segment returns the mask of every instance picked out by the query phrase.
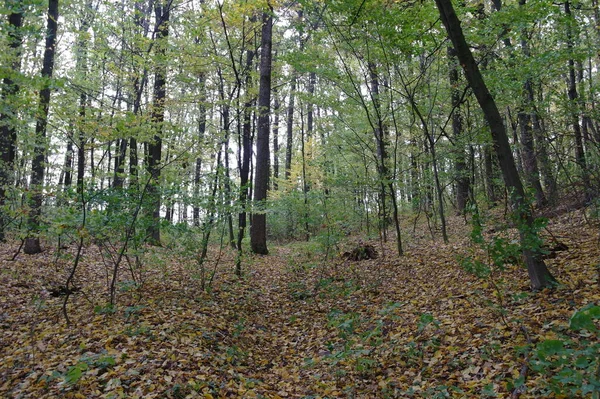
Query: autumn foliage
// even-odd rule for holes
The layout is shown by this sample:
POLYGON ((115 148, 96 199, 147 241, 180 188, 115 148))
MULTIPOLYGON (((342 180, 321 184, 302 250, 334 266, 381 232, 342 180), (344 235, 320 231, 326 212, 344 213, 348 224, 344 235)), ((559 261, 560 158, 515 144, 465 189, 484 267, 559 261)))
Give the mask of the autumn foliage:
MULTIPOLYGON (((62 312, 64 293, 60 291, 71 258, 50 248, 36 257, 18 256, 12 261, 18 242, 2 246, 0 269, 3 289, 0 312, 0 396, 42 398, 223 398, 227 397, 250 398, 395 398, 590 397, 598 392, 597 310, 600 297, 598 286, 598 226, 585 221, 579 212, 553 219, 546 230, 569 247, 546 262, 561 283, 555 289, 532 293, 528 286, 527 272, 517 262, 494 266, 487 253, 467 238, 470 227, 458 218, 449 220, 454 235, 447 245, 430 239, 422 225, 407 242, 406 255, 398 258, 390 244, 373 241, 365 247, 377 249, 378 258, 356 261, 348 257, 331 256, 327 259, 315 243, 274 246, 271 256, 248 259, 248 271, 241 280, 234 275, 234 251, 212 247, 207 262, 217 271, 208 290, 201 291, 197 269, 173 247, 149 248, 143 255, 143 268, 134 280, 124 264, 115 307, 107 306, 107 270, 95 245, 86 246, 67 308, 72 324, 66 325, 62 312), (467 271, 460 260, 470 257, 490 267, 486 276, 467 271)), ((488 240, 497 234, 490 220, 483 233, 488 240)), ((347 242, 349 251, 357 241, 347 242)))

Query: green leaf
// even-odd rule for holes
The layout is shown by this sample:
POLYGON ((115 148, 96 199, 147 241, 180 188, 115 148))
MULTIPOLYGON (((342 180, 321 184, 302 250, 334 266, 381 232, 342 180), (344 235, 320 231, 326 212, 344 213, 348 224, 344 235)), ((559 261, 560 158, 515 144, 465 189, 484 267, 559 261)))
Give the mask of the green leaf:
POLYGON ((81 362, 79 363, 78 363, 74 366, 70 367, 66 374, 65 375, 65 382, 70 385, 74 385, 75 384, 79 381, 82 376, 84 371, 87 370, 88 366, 85 362, 81 362))
POLYGON ((598 330, 595 324, 594 325, 594 320, 600 319, 600 306, 590 304, 574 313, 570 320, 570 329, 577 331, 584 329, 594 333, 598 330))
POLYGON ((560 340, 545 340, 538 345, 538 354, 542 359, 548 356, 554 355, 563 351, 564 349, 564 342, 560 340))

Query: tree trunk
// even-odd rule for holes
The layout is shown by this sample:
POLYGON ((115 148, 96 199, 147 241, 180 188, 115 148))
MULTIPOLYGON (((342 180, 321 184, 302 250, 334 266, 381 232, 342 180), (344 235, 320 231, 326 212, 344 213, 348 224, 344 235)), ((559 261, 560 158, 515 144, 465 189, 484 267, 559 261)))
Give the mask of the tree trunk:
POLYGON ((237 276, 241 276, 242 272, 241 268, 242 246, 243 239, 246 233, 247 221, 247 212, 248 198, 250 190, 250 182, 249 178, 250 170, 250 163, 252 155, 252 109, 255 102, 255 96, 250 94, 253 85, 252 76, 252 72, 254 63, 255 53, 251 48, 246 51, 246 77, 245 75, 246 99, 244 105, 242 132, 242 144, 239 150, 241 152, 240 173, 240 186, 239 199, 241 210, 238 215, 238 228, 237 247, 238 253, 236 259, 235 271, 237 276))
POLYGON ((316 79, 316 72, 310 72, 308 82, 307 89, 309 96, 309 100, 307 104, 307 127, 306 132, 309 139, 312 137, 314 129, 314 108, 313 104, 314 100, 313 98, 315 89, 316 79))
POLYGON ((122 189, 124 185, 125 161, 128 143, 128 139, 122 138, 117 140, 116 147, 116 154, 114 160, 114 170, 113 183, 112 187, 116 189, 122 189))
POLYGON ((487 199, 491 206, 495 206, 495 205, 498 200, 498 188, 495 179, 495 175, 494 156, 491 146, 486 144, 484 148, 484 160, 485 182, 487 199))
MULTIPOLYGON (((547 202, 539 177, 539 173, 533 140, 531 118, 531 114, 525 110, 520 110, 518 114, 518 118, 520 129, 522 151, 523 167, 526 178, 527 181, 534 191, 537 205, 541 207, 545 206, 547 202)), ((530 85, 529 80, 525 84, 526 86, 530 85)))
POLYGON ((59 185, 62 184, 65 192, 69 189, 72 184, 72 179, 73 157, 74 152, 72 139, 69 139, 66 150, 64 163, 63 170, 63 176, 60 182, 59 180, 59 185))
MULTIPOLYGON (((9 220, 4 209, 8 201, 6 189, 12 184, 14 177, 12 174, 16 153, 16 142, 17 138, 14 120, 17 109, 9 106, 4 112, 0 113, 0 242, 5 242, 5 230, 9 220)), ((12 68, 15 73, 19 73, 21 68, 22 36, 21 28, 23 23, 23 13, 21 1, 16 1, 12 10, 8 18, 9 25, 8 30, 8 39, 10 51, 10 55, 12 57, 12 68)), ((14 81, 11 76, 5 76, 3 80, 3 85, 1 94, 1 100, 3 104, 12 104, 11 98, 17 95, 20 89, 18 83, 14 81)))
POLYGON ((158 0, 155 5, 156 30, 155 45, 158 60, 158 64, 155 67, 155 75, 153 91, 154 102, 152 108, 151 118, 154 131, 154 135, 153 140, 148 143, 148 155, 147 170, 150 175, 150 181, 148 185, 148 194, 150 206, 149 213, 152 219, 147 231, 149 238, 149 242, 154 245, 160 245, 160 210, 161 204, 160 183, 162 148, 162 132, 164 121, 166 93, 166 81, 167 69, 166 54, 169 31, 170 9, 171 4, 170 1, 165 4, 158 0))
POLYGON ((297 81, 295 72, 292 72, 293 76, 292 74, 290 85, 290 91, 287 111, 286 126, 286 141, 285 172, 285 176, 286 180, 289 180, 291 171, 291 165, 293 148, 293 129, 294 115, 295 99, 296 83, 297 81))
POLYGON ((41 210, 43 199, 43 187, 46 156, 47 158, 48 145, 46 137, 51 90, 51 81, 54 65, 55 51, 58 23, 58 0, 49 0, 47 23, 47 30, 41 75, 44 80, 43 86, 40 91, 38 112, 35 131, 36 137, 36 144, 34 150, 34 157, 32 162, 31 187, 33 193, 31 203, 31 208, 28 221, 28 236, 25 241, 24 250, 25 254, 36 254, 41 252, 40 240, 37 232, 39 229, 41 220, 41 210))
MULTIPOLYGON (((86 92, 82 91, 79 98, 79 119, 78 130, 77 161, 77 172, 76 189, 78 194, 82 194, 84 189, 85 159, 85 150, 86 142, 85 131, 83 127, 85 125, 86 113, 88 97, 86 92)), ((83 79, 87 78, 88 67, 87 63, 88 53, 88 34, 91 16, 89 12, 93 7, 89 0, 84 7, 84 13, 81 20, 81 26, 79 30, 75 53, 76 55, 76 69, 83 79)))
POLYGON ((307 173, 306 146, 306 137, 304 125, 304 117, 301 105, 300 107, 301 113, 301 126, 300 131, 301 137, 300 137, 302 168, 302 191, 303 195, 304 215, 304 226, 305 240, 308 242, 310 239, 309 216, 308 202, 308 198, 309 186, 307 180, 307 173))
MULTIPOLYGON (((555 204, 557 193, 557 187, 550 159, 547 150, 547 141, 537 110, 532 115, 533 132, 537 147, 537 159, 538 159, 543 183, 546 190, 546 200, 551 204, 555 204)), ((531 98, 534 95, 533 90, 530 93, 531 98)))
MULTIPOLYGON (((206 93, 205 78, 204 74, 201 74, 199 80, 200 87, 199 104, 198 136, 198 154, 201 154, 203 149, 202 144, 203 143, 206 130, 206 93)), ((201 155, 198 155, 195 161, 194 186, 193 224, 195 226, 200 226, 200 208, 198 204, 200 197, 201 169, 202 171, 202 159, 201 155)))
POLYGON ((575 143, 575 160, 580 168, 582 181, 585 188, 585 201, 588 202, 591 198, 590 182, 581 130, 577 88, 576 81, 576 74, 573 50, 574 44, 574 39, 571 25, 576 23, 572 15, 570 7, 570 0, 566 0, 564 4, 567 17, 567 48, 569 56, 568 63, 568 84, 567 93, 568 95, 571 121, 574 133, 575 143))
POLYGON ((507 188, 512 191, 511 196, 519 229, 524 260, 529 274, 532 288, 536 290, 552 285, 554 280, 541 257, 540 248, 531 248, 529 243, 538 240, 533 218, 529 207, 525 200, 525 193, 517 171, 504 125, 496 104, 485 83, 464 36, 457 16, 450 0, 435 0, 442 21, 453 44, 468 81, 476 97, 490 128, 496 152, 507 188))
POLYGON ((388 218, 386 202, 387 172, 387 164, 386 166, 387 157, 386 144, 384 136, 384 130, 381 115, 379 96, 379 80, 377 72, 377 66, 370 61, 368 65, 370 77, 369 89, 377 120, 373 128, 373 132, 375 137, 377 152, 377 168, 379 180, 380 192, 380 232, 384 242, 387 242, 387 218, 388 218))
POLYGON ((227 225, 229 233, 229 244, 232 249, 237 249, 236 240, 234 231, 232 211, 233 207, 233 196, 231 186, 231 180, 229 159, 230 147, 230 130, 225 128, 224 149, 224 179, 223 183, 224 189, 224 201, 226 205, 226 213, 227 225))
POLYGON ((272 9, 269 5, 269 9, 263 13, 261 45, 260 80, 258 103, 259 114, 258 121, 258 127, 256 145, 256 166, 254 192, 255 212, 252 217, 251 234, 251 247, 253 252, 259 254, 268 254, 266 239, 266 203, 269 173, 269 134, 270 126, 269 122, 270 104, 271 78, 272 42, 272 28, 273 22, 272 9))
POLYGON ((465 159, 465 152, 462 135, 462 118, 460 113, 461 97, 458 89, 459 79, 459 66, 455 50, 449 46, 447 51, 449 60, 449 80, 451 89, 452 111, 452 128, 455 151, 455 165, 457 214, 464 214, 469 196, 470 183, 467 165, 465 159))
POLYGON ((272 186, 274 191, 278 190, 279 168, 279 129, 280 117, 279 113, 280 109, 279 95, 277 90, 274 88, 274 107, 273 114, 274 112, 273 133, 273 181, 272 186))
MULTIPOLYGON (((522 98, 523 106, 518 115, 518 120, 520 127, 520 132, 522 149, 523 165, 524 170, 527 181, 534 191, 537 205, 541 207, 545 206, 547 202, 540 180, 539 172, 534 145, 534 140, 532 132, 532 119, 534 112, 534 98, 531 78, 527 77, 524 81, 522 98)), ((521 48, 526 59, 530 58, 529 44, 527 40, 527 32, 524 28, 521 33, 521 48)), ((524 6, 526 0, 519 0, 520 7, 524 6)))

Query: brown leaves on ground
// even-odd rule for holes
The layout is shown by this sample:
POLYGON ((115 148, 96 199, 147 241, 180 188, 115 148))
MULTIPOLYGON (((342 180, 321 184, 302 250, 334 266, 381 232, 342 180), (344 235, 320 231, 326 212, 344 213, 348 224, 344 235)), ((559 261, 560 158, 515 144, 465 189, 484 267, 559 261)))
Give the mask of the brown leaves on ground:
POLYGON ((297 398, 510 397, 513 381, 524 375, 527 389, 519 397, 538 397, 547 379, 527 369, 526 348, 542 340, 555 337, 557 329, 565 328, 574 311, 587 304, 600 301, 598 282, 598 228, 585 223, 576 213, 553 221, 547 230, 568 247, 546 262, 561 284, 558 288, 537 293, 529 292, 527 272, 514 264, 483 279, 466 272, 456 260, 469 254, 486 259, 468 240, 469 229, 460 218, 449 223, 454 236, 447 246, 426 237, 424 232, 407 232, 406 255, 398 259, 390 245, 371 242, 380 257, 357 262, 341 257, 325 260, 317 244, 295 244, 271 248, 271 256, 245 258, 245 277, 239 281, 233 274, 234 254, 222 254, 211 292, 201 292, 197 267, 168 248, 149 251, 140 266, 132 263, 122 266, 117 309, 106 307, 110 271, 95 246, 86 247, 67 308, 73 324, 66 327, 61 311, 64 298, 60 291, 70 267, 69 258, 49 251, 34 257, 22 255, 10 261, 17 244, 2 247, 0 275, 3 291, 0 297, 0 396, 30 398, 223 398, 297 398))

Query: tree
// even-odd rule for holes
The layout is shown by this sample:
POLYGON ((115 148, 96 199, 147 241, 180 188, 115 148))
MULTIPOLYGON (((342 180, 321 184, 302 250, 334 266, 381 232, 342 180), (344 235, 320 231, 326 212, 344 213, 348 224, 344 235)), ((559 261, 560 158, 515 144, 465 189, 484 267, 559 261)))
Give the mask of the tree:
POLYGON ((32 164, 32 168, 30 185, 33 191, 31 203, 31 209, 28 220, 28 236, 25 241, 24 250, 25 254, 33 254, 40 253, 41 249, 39 237, 36 233, 39 229, 41 221, 41 214, 43 198, 43 188, 45 167, 48 145, 46 136, 51 90, 51 80, 54 67, 54 61, 56 50, 56 43, 58 24, 58 0, 49 0, 47 20, 47 30, 41 75, 43 79, 39 97, 39 103, 36 118, 35 138, 36 142, 32 164))
MULTIPOLYGON (((255 96, 250 94, 253 84, 251 72, 254 64, 255 52, 251 47, 246 52, 246 65, 245 69, 246 73, 245 79, 246 97, 243 110, 243 117, 241 145, 239 149, 241 153, 241 159, 239 168, 240 176, 240 183, 239 202, 242 209, 238 216, 238 235, 236 244, 238 251, 238 255, 236 261, 236 274, 241 276, 241 266, 242 244, 247 224, 247 214, 246 210, 250 188, 250 164, 252 156, 252 109, 255 102, 255 96)), ((251 22, 254 22, 255 16, 251 16, 251 22)))
POLYGON ((269 121, 270 111, 272 44, 273 10, 269 3, 269 10, 263 12, 262 21, 261 51, 260 64, 260 76, 258 106, 259 112, 256 145, 256 167, 254 189, 255 210, 252 216, 251 229, 251 247, 253 252, 259 254, 268 254, 267 241, 265 203, 267 195, 269 172, 269 145, 270 125, 269 121))
MULTIPOLYGON (((534 139, 532 131, 532 124, 533 120, 536 116, 532 110, 534 106, 534 96, 532 79, 527 77, 523 85, 523 104, 518 114, 518 119, 520 127, 520 137, 522 148, 523 166, 526 178, 530 186, 534 189, 536 200, 538 206, 545 206, 547 202, 539 177, 539 172, 534 145, 534 139)), ((529 42, 528 44, 527 33, 525 30, 521 33, 521 46, 523 54, 526 58, 530 58, 529 42)), ((520 0, 519 3, 521 7, 525 4, 525 0, 520 0)))
POLYGON ((534 235, 537 239, 537 234, 535 230, 533 216, 526 200, 524 189, 517 171, 503 121, 496 104, 484 81, 478 66, 465 39, 460 23, 450 0, 435 0, 443 24, 457 52, 457 56, 463 68, 466 77, 483 112, 491 132, 495 151, 499 161, 505 183, 511 193, 511 198, 518 223, 523 224, 519 228, 523 255, 530 279, 532 288, 537 290, 554 284, 554 279, 543 261, 539 248, 531 248, 529 243, 534 235))
POLYGON ((148 188, 151 206, 151 223, 148 227, 148 234, 152 243, 156 245, 160 245, 160 209, 161 203, 160 188, 160 184, 162 145, 162 134, 165 112, 167 65, 166 58, 166 49, 169 32, 169 28, 171 1, 169 1, 164 4, 160 1, 155 2, 156 34, 156 47, 157 59, 155 69, 155 74, 153 91, 154 101, 151 118, 154 131, 153 139, 147 144, 147 168, 151 178, 148 188))
POLYGON ((459 82, 459 69, 458 62, 454 48, 448 47, 447 52, 449 63, 449 80, 451 92, 452 110, 452 137, 454 141, 455 151, 456 194, 457 210, 459 214, 464 214, 469 197, 470 185, 470 180, 468 174, 468 168, 465 158, 465 154, 463 134, 463 120, 460 112, 461 100, 461 94, 458 88, 459 82))
MULTIPOLYGON (((2 86, 0 94, 0 100, 5 111, 0 112, 0 242, 4 242, 5 238, 5 232, 8 222, 4 207, 7 205, 7 189, 12 183, 13 178, 11 172, 15 160, 17 135, 15 125, 16 109, 7 105, 14 102, 14 97, 19 93, 19 85, 8 70, 2 82, 2 86)), ((21 54, 22 36, 21 29, 23 21, 23 5, 21 1, 17 1, 12 4, 12 8, 8 18, 9 27, 8 32, 10 55, 13 58, 10 66, 14 73, 18 73, 21 68, 21 54)))

